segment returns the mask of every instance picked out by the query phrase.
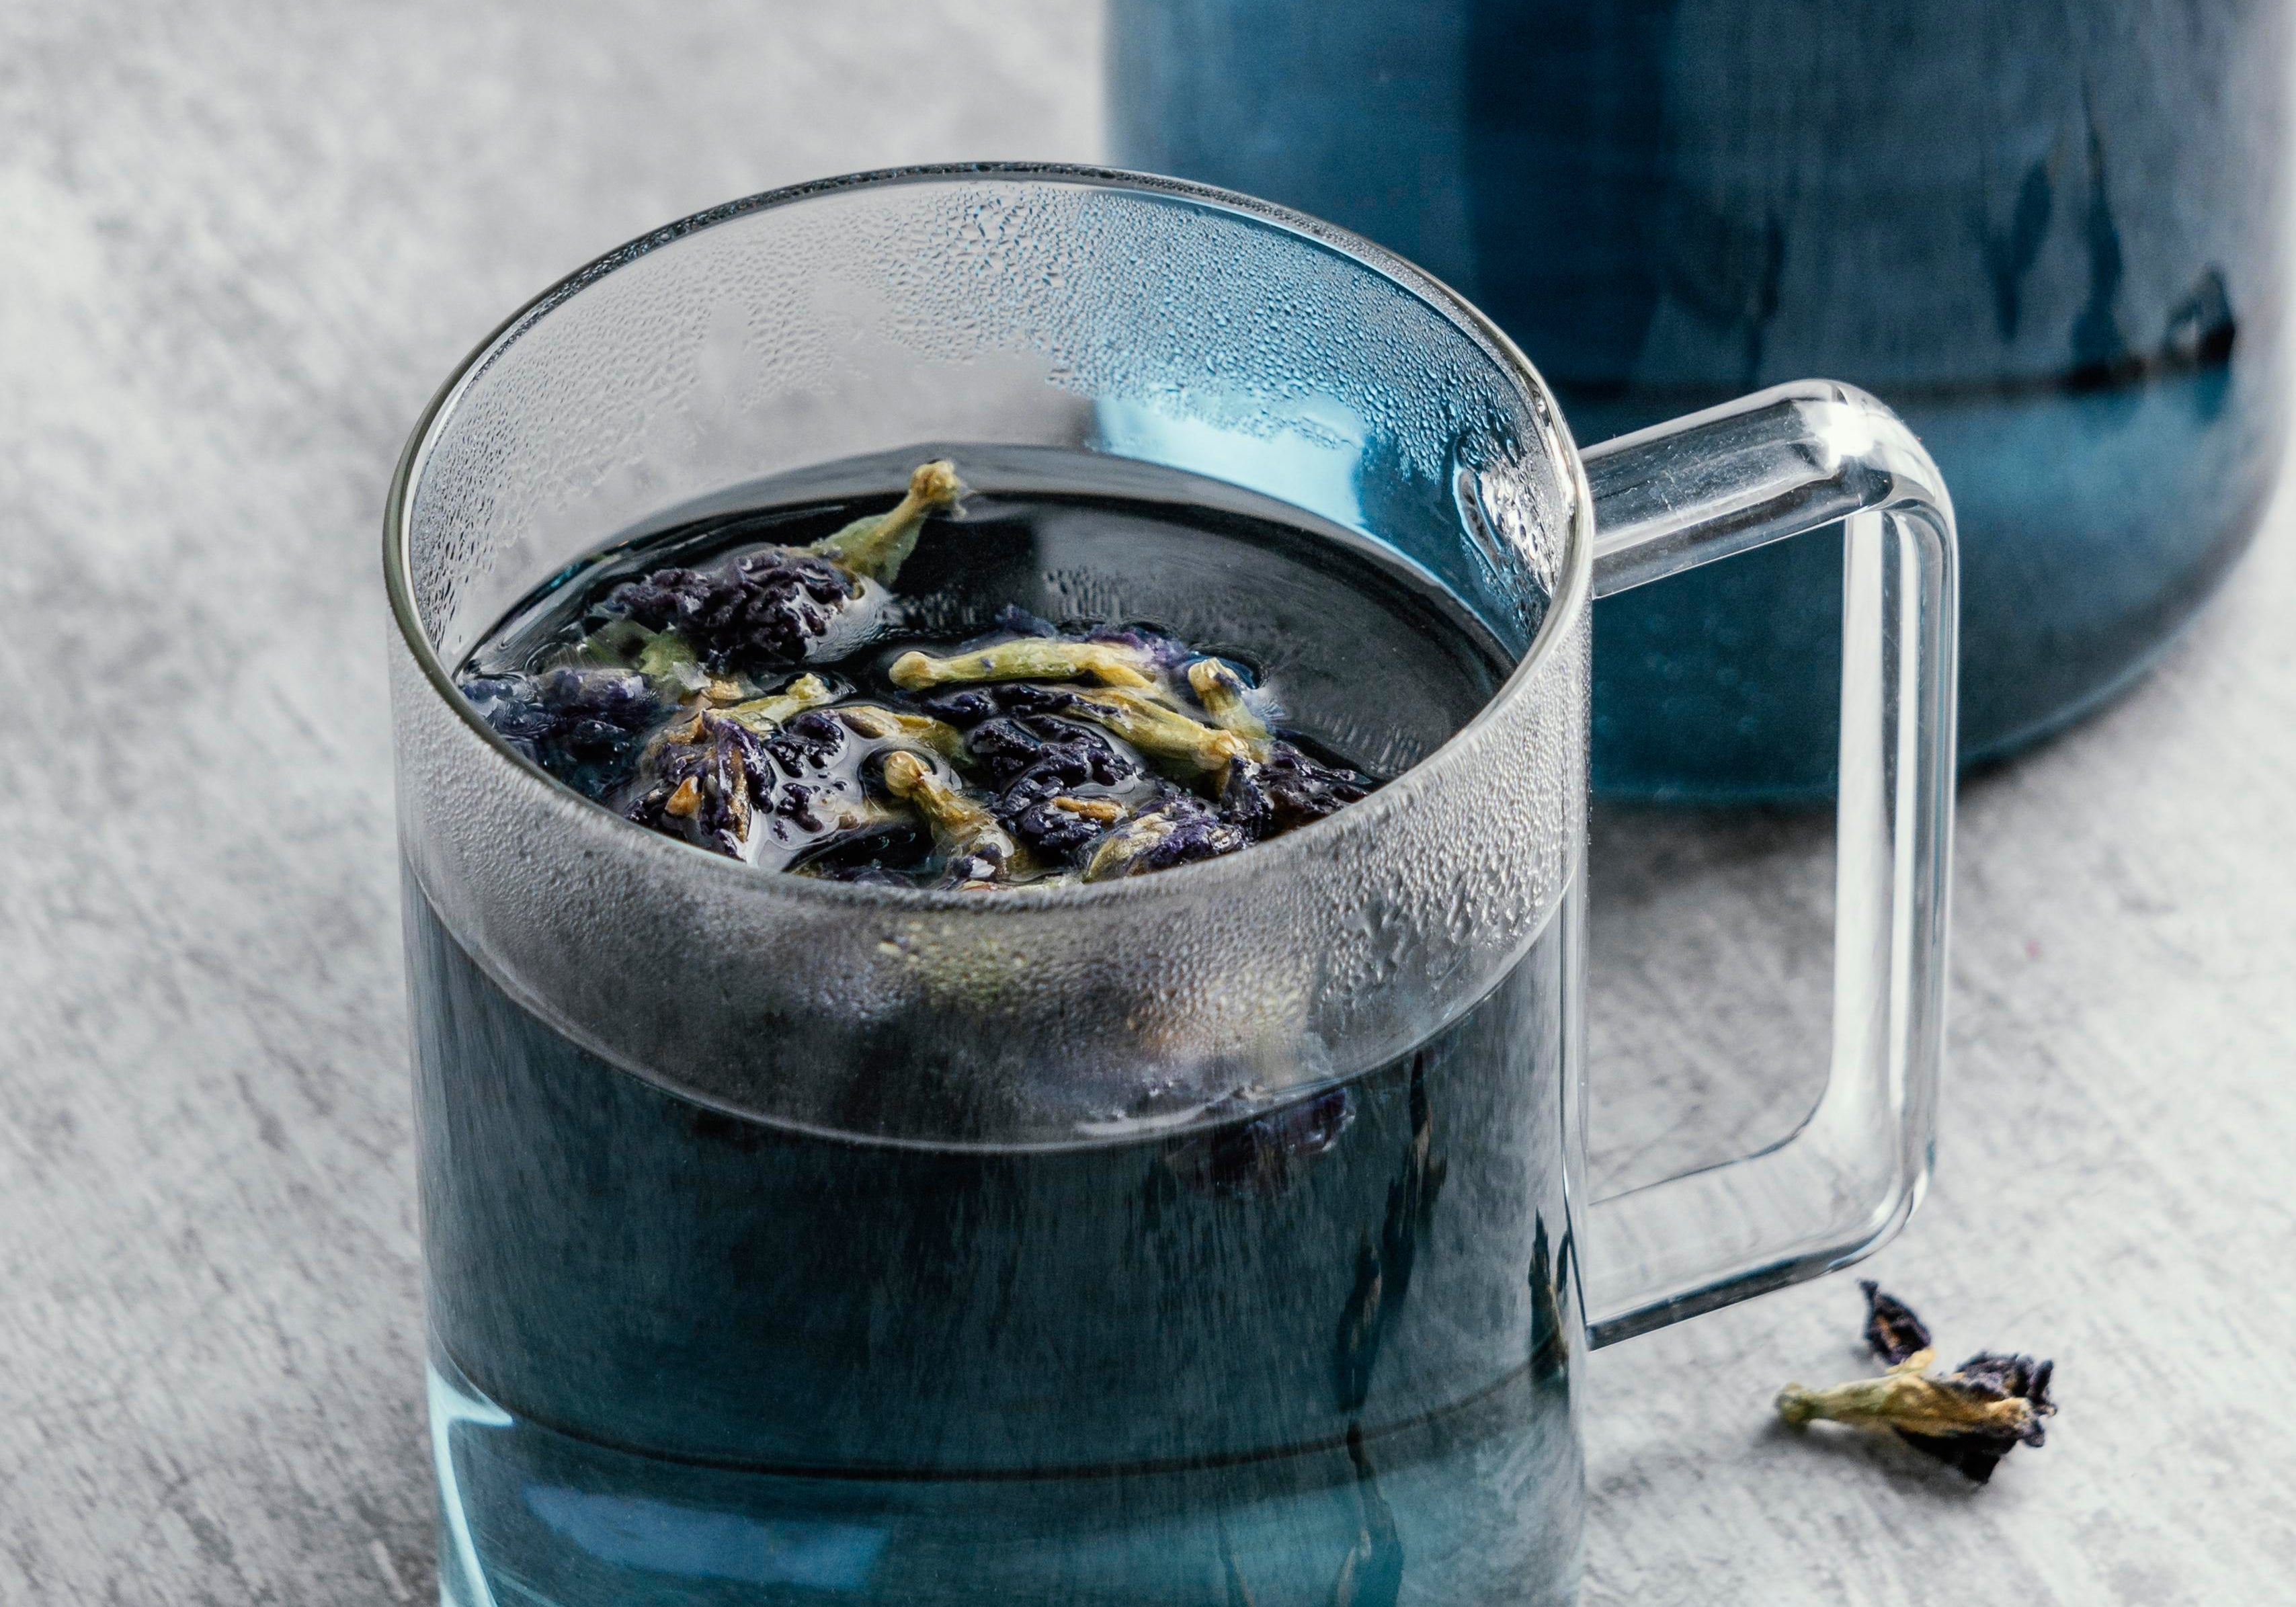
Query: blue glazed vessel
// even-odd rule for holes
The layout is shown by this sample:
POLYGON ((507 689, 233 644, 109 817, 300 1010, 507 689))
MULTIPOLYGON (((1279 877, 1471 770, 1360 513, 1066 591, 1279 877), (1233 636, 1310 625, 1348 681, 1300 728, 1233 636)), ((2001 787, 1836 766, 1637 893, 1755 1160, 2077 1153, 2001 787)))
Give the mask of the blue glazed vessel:
MULTIPOLYGON (((1874 390, 1919 430, 1952 486, 1963 537, 1962 750, 1964 763, 2004 755, 2080 716, 2142 673, 2217 586, 2256 529, 2284 442, 2283 316, 2290 9, 2279 0, 2090 0, 2075 6, 2017 0, 1113 0, 1108 69, 1116 160, 1257 193, 1333 218, 1417 259, 1503 322, 1562 396, 1581 439, 1595 440, 1781 380, 1822 371, 1874 390)), ((1841 561, 1826 543, 1800 542, 1604 601, 1596 611, 1595 783, 1612 796, 1714 802, 1817 797, 1833 785, 1841 561)))

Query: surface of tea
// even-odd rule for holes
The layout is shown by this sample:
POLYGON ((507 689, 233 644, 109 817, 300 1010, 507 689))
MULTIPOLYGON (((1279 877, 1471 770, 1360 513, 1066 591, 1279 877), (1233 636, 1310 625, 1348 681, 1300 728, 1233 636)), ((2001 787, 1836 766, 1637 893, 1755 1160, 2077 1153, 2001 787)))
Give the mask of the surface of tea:
MULTIPOLYGON (((1231 853, 1324 817, 1381 784, 1381 766, 1293 702, 1278 668, 1294 651, 1276 607, 1253 618, 1254 571, 1273 596, 1301 565, 1298 535, 1132 499, 971 496, 946 460, 920 464, 891 509, 857 516, 850 504, 799 504, 705 520, 630 543, 564 577, 514 611, 462 667, 460 688, 499 736, 559 780, 639 824, 766 869, 840 881, 977 890, 1109 880, 1231 853), (1122 611, 1121 583, 1065 596, 1041 549, 1051 525, 1095 550, 1086 569, 1120 576, 1128 563, 1168 562, 1176 529, 1193 537, 1185 562, 1222 571, 1235 611, 1210 639, 1122 611), (1164 543, 1139 540, 1143 524, 1163 524, 1164 543)), ((1308 565, 1354 603, 1324 612, 1323 629, 1373 605, 1393 632, 1428 635, 1405 586, 1363 557, 1308 565)), ((1380 700, 1376 654, 1363 659, 1357 697, 1380 700)))

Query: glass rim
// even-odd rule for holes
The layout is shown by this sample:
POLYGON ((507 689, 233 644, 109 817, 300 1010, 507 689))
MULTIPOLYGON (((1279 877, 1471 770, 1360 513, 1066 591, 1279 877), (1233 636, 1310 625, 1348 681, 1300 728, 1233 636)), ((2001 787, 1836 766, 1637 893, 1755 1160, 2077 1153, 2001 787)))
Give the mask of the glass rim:
MULTIPOLYGON (((574 797, 620 822, 636 849, 644 843, 695 856, 725 874, 774 877, 779 893, 859 908, 927 910, 989 914, 1135 897, 1140 877, 1046 887, 1015 886, 993 898, 969 891, 852 883, 777 874, 651 830, 571 790, 501 738, 460 691, 425 630, 411 585, 412 500, 436 437, 463 391, 525 330, 593 283, 655 251, 722 223, 834 194, 921 184, 1010 181, 1140 192, 1234 213, 1302 238, 1388 280, 1438 312, 1484 348, 1533 413, 1552 428, 1562 455, 1557 470, 1571 488, 1571 510, 1555 586, 1536 633, 1499 687, 1456 732, 1381 789, 1383 793, 1408 778, 1439 776, 1504 707, 1525 694, 1546 659, 1592 604, 1593 501, 1580 452, 1549 386, 1509 336, 1466 298, 1418 265, 1338 225, 1248 194, 1160 175, 1086 165, 1041 161, 972 161, 913 165, 837 175, 788 185, 718 204, 636 236, 559 278, 506 316, 458 362, 417 417, 389 482, 382 531, 384 583, 394 626, 430 689, 496 754, 544 786, 574 797)), ((1348 826, 1346 816, 1377 801, 1371 798, 1248 850, 1264 867, 1348 826)), ((1222 858, 1171 866, 1148 879, 1161 883, 1231 871, 1222 858)))

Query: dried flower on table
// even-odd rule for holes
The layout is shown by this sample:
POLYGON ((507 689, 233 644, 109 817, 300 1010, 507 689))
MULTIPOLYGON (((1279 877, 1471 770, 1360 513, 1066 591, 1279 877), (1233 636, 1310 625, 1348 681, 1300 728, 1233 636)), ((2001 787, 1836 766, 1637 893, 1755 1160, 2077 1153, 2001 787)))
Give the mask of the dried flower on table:
POLYGON ((1980 1352, 1951 1373, 1935 1376, 1928 1371, 1935 1357, 1928 1328, 1909 1308, 1869 1281, 1860 1283, 1869 1307, 1865 1335, 1869 1347, 1890 1368, 1883 1375, 1815 1390, 1791 1383, 1777 1397, 1780 1416, 1797 1427, 1819 1419, 1893 1431, 1911 1446, 1949 1464, 1980 1484, 1988 1480, 1997 1463, 2020 1443, 2038 1447, 2045 1442, 2045 1420, 2058 1409, 2048 1395, 2054 1363, 2024 1356, 1980 1352))
POLYGON ((1913 1311, 1901 1301, 1885 1292, 1873 1280, 1861 1280, 1859 1286, 1867 1298, 1869 1311, 1863 1334, 1870 1350, 1890 1368, 1901 1365, 1919 1354, 1933 1351, 1933 1340, 1927 1327, 1913 1311))

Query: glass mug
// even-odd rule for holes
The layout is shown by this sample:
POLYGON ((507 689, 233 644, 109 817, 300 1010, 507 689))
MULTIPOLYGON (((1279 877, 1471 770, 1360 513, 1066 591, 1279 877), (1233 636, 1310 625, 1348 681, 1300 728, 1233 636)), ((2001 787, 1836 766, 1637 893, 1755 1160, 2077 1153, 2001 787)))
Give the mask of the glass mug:
MULTIPOLYGON (((639 239, 547 291, 472 355, 420 420, 391 488, 385 534, 444 1598, 454 1603, 1565 1603, 1576 1593, 1584 1502, 1578 1400, 1586 1349, 1842 1266, 1886 1240, 1912 1211, 1926 1177, 1939 1062, 1954 742, 1954 519, 1929 458, 1890 412, 1847 386, 1794 384, 1579 453, 1538 373, 1476 309, 1406 261, 1314 218, 1178 181, 1062 167, 982 164, 839 178, 729 204, 639 239), (1120 881, 985 895, 840 884, 758 872, 639 828, 555 783, 500 742, 455 691, 451 669, 511 604, 603 545, 716 509, 886 492, 922 454, 952 455, 978 488, 1188 495, 1296 529, 1305 550, 1371 548, 1495 644, 1504 673, 1480 708, 1432 709, 1413 673, 1352 712, 1398 778, 1338 815, 1240 854, 1120 881), (1835 1033, 1826 1092, 1795 1137, 1754 1158, 1596 1201, 1580 1185, 1590 605, 1595 596, 1846 520, 1835 1033)), ((1111 615, 1185 624, 1196 600, 1152 562, 1078 578, 1111 615)), ((1291 686, 1303 701, 1350 699, 1358 640, 1308 631, 1291 686)))

